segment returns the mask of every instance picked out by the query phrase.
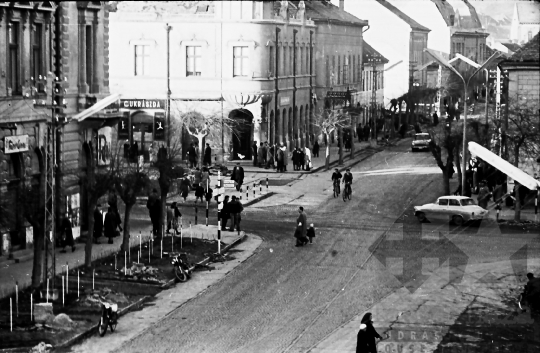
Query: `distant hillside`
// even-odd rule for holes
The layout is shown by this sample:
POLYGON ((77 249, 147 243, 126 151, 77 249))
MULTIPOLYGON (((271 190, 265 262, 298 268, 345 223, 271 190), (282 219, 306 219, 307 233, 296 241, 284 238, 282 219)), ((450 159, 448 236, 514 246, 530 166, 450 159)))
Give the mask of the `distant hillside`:
POLYGON ((496 17, 483 14, 479 14, 480 20, 483 26, 490 35, 490 37, 493 37, 497 39, 509 39, 511 30, 511 17, 504 14, 499 14, 495 16, 496 17))

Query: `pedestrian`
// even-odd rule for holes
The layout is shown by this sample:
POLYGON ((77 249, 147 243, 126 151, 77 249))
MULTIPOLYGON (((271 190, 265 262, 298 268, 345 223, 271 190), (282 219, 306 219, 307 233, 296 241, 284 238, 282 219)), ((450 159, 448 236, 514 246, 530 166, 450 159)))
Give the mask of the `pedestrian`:
POLYGON ((497 179, 495 188, 494 189, 492 194, 493 198, 493 200, 496 204, 496 209, 501 209, 501 207, 502 199, 505 193, 503 189, 502 181, 499 179, 497 179))
POLYGON ((351 140, 350 136, 346 136, 344 139, 345 143, 343 144, 345 144, 345 148, 346 152, 349 152, 351 149, 351 140))
POLYGON ((103 216, 99 208, 100 206, 101 208, 101 204, 97 204, 94 211, 94 225, 93 234, 94 242, 95 244, 99 244, 99 239, 102 235, 103 229, 103 216))
POLYGON ((61 228, 63 235, 63 250, 61 250, 62 253, 66 253, 65 247, 69 245, 72 249, 72 252, 74 252, 76 248, 74 242, 73 234, 72 229, 72 225, 68 213, 66 213, 64 219, 63 219, 61 228))
POLYGON ((179 227, 178 219, 183 216, 178 208, 177 202, 173 202, 171 206, 171 207, 173 211, 172 224, 172 228, 176 231, 174 232, 178 233, 178 225, 179 227))
POLYGON ((187 174, 184 174, 184 177, 180 185, 181 196, 184 200, 185 203, 189 193, 190 187, 191 189, 191 184, 187 174))
POLYGON ((205 198, 208 203, 210 203, 213 195, 213 189, 210 187, 208 187, 208 188, 204 193, 205 198))
POLYGON ((365 353, 369 352, 368 349, 367 327, 366 325, 362 323, 360 326, 359 331, 357 335, 357 338, 356 353, 365 353))
POLYGON ((211 156, 212 150, 209 144, 210 143, 206 143, 206 147, 204 152, 204 156, 203 165, 210 166, 211 166, 211 156))
POLYGON ((114 187, 112 187, 109 189, 108 198, 108 205, 112 207, 116 211, 118 210, 117 203, 117 196, 114 187))
POLYGON ((284 153, 282 149, 283 145, 284 144, 280 143, 280 147, 277 149, 276 154, 277 168, 277 172, 283 172, 284 170, 284 153))
POLYGON ((305 150, 305 169, 306 171, 310 171, 311 169, 311 151, 306 145, 305 150))
POLYGON ((167 230, 166 229, 167 234, 169 234, 171 229, 174 229, 173 225, 174 211, 172 203, 169 207, 168 206, 166 212, 167 230))
POLYGON ((383 339, 377 332, 373 326, 373 318, 372 314, 368 311, 363 317, 361 321, 362 324, 366 325, 365 341, 366 341, 367 350, 364 351, 367 353, 377 353, 377 343, 376 339, 382 340, 383 339))
POLYGON ((477 201, 479 206, 487 210, 489 198, 491 197, 491 194, 488 187, 487 186, 485 180, 482 180, 479 185, 480 185, 480 189, 478 195, 477 201))
POLYGON ((307 236, 309 239, 309 243, 312 244, 313 242, 313 238, 315 237, 315 233, 314 224, 310 224, 310 228, 308 228, 307 232, 307 236))
POLYGON ((233 168, 233 170, 231 174, 231 180, 233 180, 237 191, 240 191, 244 178, 244 171, 243 167, 241 167, 240 163, 236 163, 238 164, 233 168))
POLYGON ((356 129, 357 135, 359 142, 362 142, 363 140, 363 128, 361 123, 359 123, 356 129))
POLYGON ((298 148, 298 150, 300 158, 298 170, 302 169, 303 171, 305 168, 305 155, 301 148, 298 148))
POLYGON ((320 146, 319 148, 318 140, 316 140, 313 146, 313 157, 314 157, 318 158, 319 156, 319 152, 320 146))
POLYGON ((187 153, 190 166, 190 168, 198 167, 197 166, 197 153, 193 143, 191 143, 189 148, 188 149, 187 153))
POLYGON ((208 168, 204 167, 202 172, 202 176, 201 181, 203 187, 205 191, 205 193, 207 188, 208 188, 211 181, 209 172, 208 168))
POLYGON ((231 217, 232 222, 231 227, 228 231, 234 231, 236 227, 237 232, 240 232, 241 213, 243 210, 243 206, 240 201, 239 201, 235 195, 232 196, 232 201, 228 203, 229 210, 231 217))
POLYGON ((229 195, 226 195, 224 196, 223 207, 220 213, 221 219, 221 230, 226 230, 226 226, 229 218, 230 218, 229 209, 229 204, 228 206, 229 200, 229 195))
POLYGON ((202 183, 199 183, 196 187, 195 193, 195 197, 196 197, 195 203, 197 203, 199 199, 203 202, 203 198, 205 191, 204 186, 203 188, 202 183))
POLYGON ((271 165, 272 169, 275 169, 275 155, 274 157, 275 149, 275 145, 271 145, 267 150, 267 160, 266 169, 269 169, 271 165))
POLYGON ((298 148, 295 148, 293 151, 292 155, 293 169, 294 171, 299 170, 300 161, 300 157, 298 148))
POLYGON ((112 207, 109 206, 107 213, 105 217, 104 226, 104 234, 109 240, 108 239, 108 244, 113 244, 113 239, 112 239, 115 235, 116 229, 118 225, 116 213, 113 211, 112 207))
POLYGON ((257 163, 259 168, 260 168, 264 167, 265 163, 264 161, 265 151, 264 146, 262 141, 258 150, 258 158, 257 156, 258 163, 257 163))
POLYGON ((149 214, 153 228, 153 235, 157 235, 158 220, 157 220, 155 216, 155 212, 154 208, 158 198, 157 189, 153 188, 151 195, 149 195, 147 203, 147 209, 149 210, 149 214))
POLYGON ((295 237, 297 240, 296 246, 301 246, 307 244, 308 240, 306 236, 307 224, 307 216, 304 212, 304 209, 301 205, 298 209, 299 215, 296 221, 297 223, 297 229, 295 233, 295 237))
POLYGON ((253 166, 257 166, 258 165, 257 160, 258 157, 257 152, 257 141, 254 141, 252 147, 253 162, 253 166))
POLYGON ((370 130, 371 130, 369 126, 370 125, 366 123, 364 127, 364 131, 363 136, 364 134, 364 140, 367 141, 369 140, 370 134, 370 130))
POLYGON ((269 149, 268 143, 266 140, 263 147, 263 153, 262 166, 265 167, 267 163, 268 147, 269 149))
POLYGON ((283 171, 286 172, 287 170, 288 160, 289 158, 287 148, 288 147, 284 146, 282 147, 283 155, 283 171))
POLYGON ((200 168, 197 167, 194 173, 193 174, 193 185, 197 185, 201 182, 202 178, 202 171, 201 173, 200 168))

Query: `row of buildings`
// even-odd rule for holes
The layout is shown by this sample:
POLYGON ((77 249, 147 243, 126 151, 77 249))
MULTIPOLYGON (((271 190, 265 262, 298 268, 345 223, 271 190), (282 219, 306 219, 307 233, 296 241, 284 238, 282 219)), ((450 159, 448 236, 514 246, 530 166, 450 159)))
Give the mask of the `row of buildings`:
MULTIPOLYGON (((33 100, 48 98, 38 78, 51 72, 66 84, 64 113, 70 122, 60 128, 57 147, 60 172, 56 176, 57 214, 69 213, 76 236, 85 230, 87 192, 84 180, 92 160, 100 168, 106 166, 114 152, 136 142, 144 155, 154 147, 166 143, 162 129, 169 108, 173 119, 190 112, 225 117, 241 122, 242 128, 234 132, 223 128, 209 140, 218 161, 251 157, 251 145, 255 142, 282 143, 289 147, 312 145, 319 133, 313 122, 323 107, 351 105, 365 108, 353 123, 367 123, 376 110, 369 107, 380 105, 387 107, 391 99, 399 97, 414 87, 429 86, 431 74, 438 69, 426 59, 425 48, 437 49, 449 58, 459 53, 479 62, 486 59, 486 34, 472 5, 466 0, 395 1, 379 0, 346 1, 282 1, 144 1, 0 2, 0 46, 6 49, 0 60, 0 207, 13 210, 14 217, 1 217, 2 256, 30 247, 35 234, 18 209, 17 198, 23 183, 43 183, 45 135, 51 116, 49 110, 33 106, 33 100)), ((195 139, 184 131, 182 141, 184 148, 195 139)))

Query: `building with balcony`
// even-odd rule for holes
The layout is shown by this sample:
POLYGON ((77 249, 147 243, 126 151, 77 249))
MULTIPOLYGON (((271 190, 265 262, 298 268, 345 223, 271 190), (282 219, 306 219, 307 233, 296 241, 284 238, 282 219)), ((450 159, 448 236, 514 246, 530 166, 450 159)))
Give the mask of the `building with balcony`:
MULTIPOLYGON (((368 24, 327 1, 207 1, 173 2, 120 1, 111 15, 110 47, 111 59, 111 90, 126 99, 167 99, 167 60, 170 60, 170 79, 171 117, 173 121, 183 114, 195 111, 207 116, 224 116, 239 122, 235 131, 224 128, 207 138, 218 160, 251 158, 251 145, 255 142, 284 143, 290 148, 310 144, 317 132, 313 124, 313 118, 329 90, 347 90, 361 87, 362 29, 368 24), (167 30, 165 25, 169 26, 169 48, 167 44, 167 30)), ((152 124, 160 112, 142 107, 126 109, 130 129, 129 138, 148 150, 154 141, 156 135, 137 126, 152 124)), ((184 133, 182 141, 183 149, 197 139, 184 133)))
MULTIPOLYGON (((39 196, 31 206, 38 207, 45 188, 45 152, 49 146, 46 139, 47 131, 53 120, 51 109, 34 106, 34 101, 46 101, 50 106, 52 86, 48 87, 44 79, 50 71, 53 78, 58 77, 66 91, 63 102, 66 106, 58 115, 69 118, 108 95, 108 11, 104 1, 55 2, 45 1, 41 2, 0 2, 0 46, 3 54, 0 59, 0 162, 0 201, 2 245, 1 255, 9 255, 18 250, 30 248, 35 237, 44 235, 34 234, 23 209, 28 206, 21 202, 23 186, 31 186, 39 196)), ((80 234, 80 227, 84 222, 86 193, 84 183, 79 182, 87 170, 88 161, 100 155, 98 129, 105 124, 103 114, 87 120, 84 124, 73 121, 58 128, 56 136, 57 171, 55 180, 56 210, 56 221, 58 225, 66 211, 71 220, 75 238, 80 234)), ((101 138, 102 147, 111 143, 101 138)))

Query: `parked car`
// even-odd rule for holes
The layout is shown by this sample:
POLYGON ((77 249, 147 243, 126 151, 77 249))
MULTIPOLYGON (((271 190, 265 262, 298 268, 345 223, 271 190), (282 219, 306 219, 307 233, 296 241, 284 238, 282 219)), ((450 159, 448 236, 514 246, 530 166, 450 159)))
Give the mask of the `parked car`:
POLYGON ((429 143, 431 142, 431 138, 429 134, 427 133, 416 133, 414 136, 411 146, 412 152, 414 152, 418 150, 429 150, 429 143))
POLYGON ((421 223, 429 217, 444 216, 450 217, 453 223, 457 225, 461 225, 465 222, 472 220, 479 220, 487 218, 489 211, 484 209, 477 205, 474 200, 468 197, 460 196, 444 196, 438 198, 436 202, 414 207, 415 215, 421 223))

